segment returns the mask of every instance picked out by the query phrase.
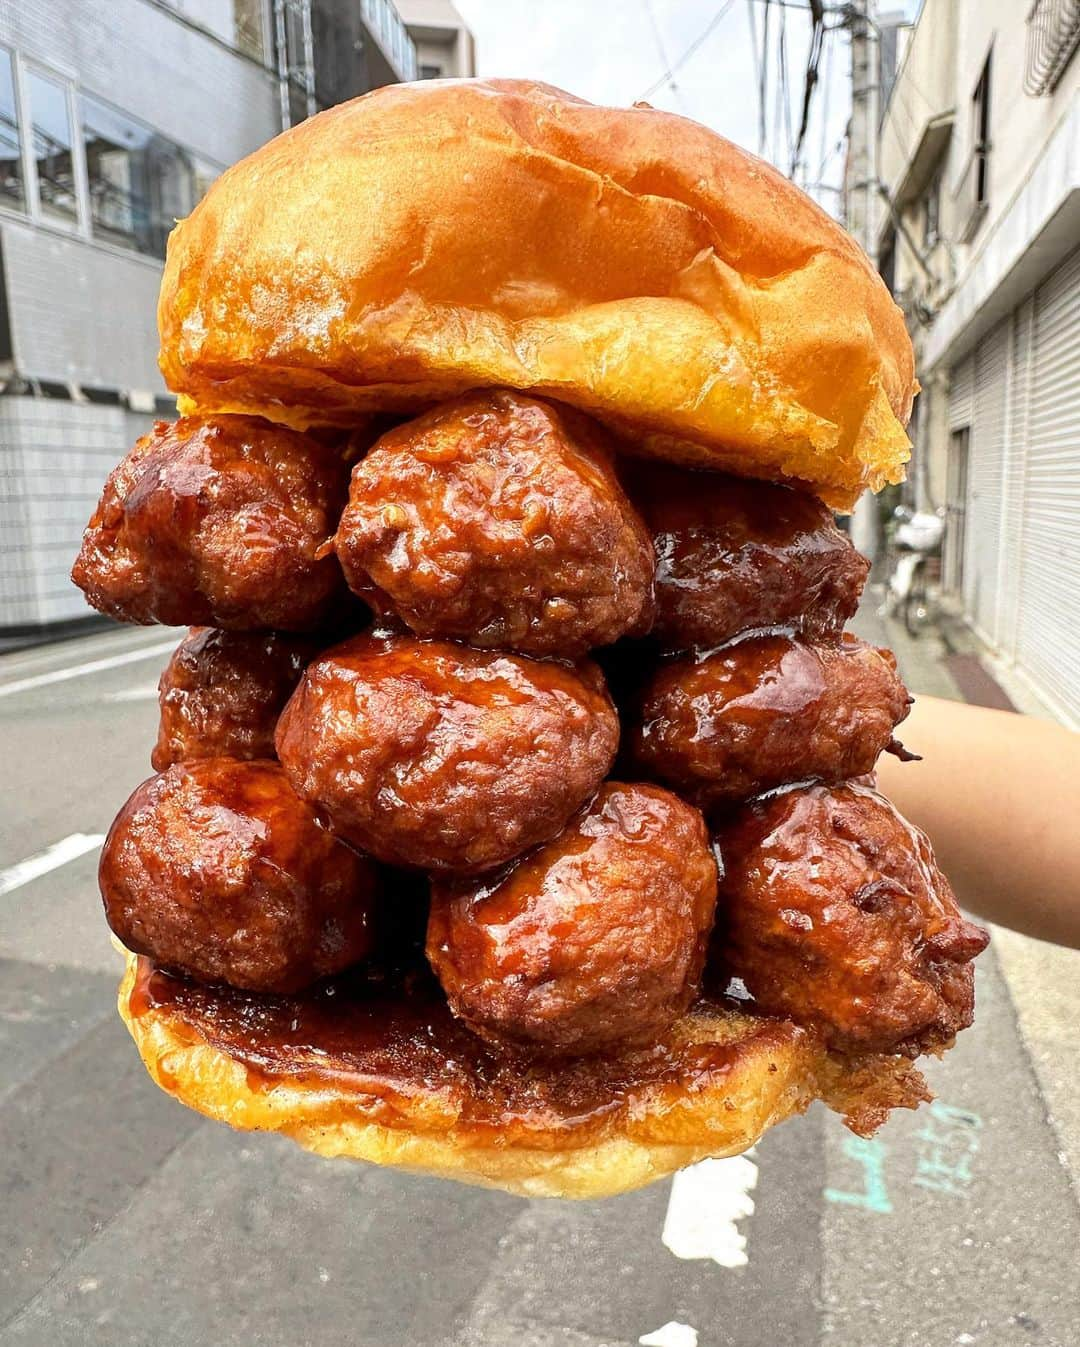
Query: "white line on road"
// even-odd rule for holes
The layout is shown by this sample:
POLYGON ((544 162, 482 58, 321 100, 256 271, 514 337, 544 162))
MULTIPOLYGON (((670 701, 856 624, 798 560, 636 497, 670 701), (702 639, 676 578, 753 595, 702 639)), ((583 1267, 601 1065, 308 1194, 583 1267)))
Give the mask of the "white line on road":
POLYGON ((135 650, 46 673, 23 678, 0 686, 0 697, 114 668, 160 655, 175 648, 175 638, 166 642, 158 643, 135 650))
POLYGON ((0 872, 0 897, 100 847, 105 839, 105 835, 76 833, 68 836, 53 844, 42 851, 0 872))
POLYGON ((689 1325, 672 1320, 653 1332, 640 1336, 638 1340, 641 1347, 697 1347, 698 1337, 696 1329, 689 1325))
POLYGON ((721 1266, 733 1268, 747 1265, 746 1237, 735 1224, 754 1212, 754 1201, 750 1194, 757 1184, 758 1169, 749 1154, 725 1159, 707 1159, 675 1174, 661 1238, 665 1246, 677 1257, 685 1260, 710 1259, 721 1266))
POLYGON ((129 702, 157 700, 159 693, 157 681, 151 683, 121 690, 105 693, 103 699, 108 702, 129 702))

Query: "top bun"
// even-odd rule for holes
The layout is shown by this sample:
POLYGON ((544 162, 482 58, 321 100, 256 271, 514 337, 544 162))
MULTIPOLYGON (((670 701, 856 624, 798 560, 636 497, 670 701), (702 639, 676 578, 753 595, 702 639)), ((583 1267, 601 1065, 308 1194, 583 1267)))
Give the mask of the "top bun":
POLYGON ((849 508, 862 489, 900 480, 910 450, 905 430, 915 389, 912 348, 899 310, 860 248, 835 222, 773 168, 694 122, 641 105, 628 110, 595 106, 547 85, 505 79, 389 85, 302 123, 225 172, 171 236, 160 298, 161 368, 184 413, 256 412, 295 426, 355 424, 368 411, 412 411, 472 387, 500 385, 549 395, 594 414, 642 451, 686 463, 759 477, 800 479, 836 508, 849 508))

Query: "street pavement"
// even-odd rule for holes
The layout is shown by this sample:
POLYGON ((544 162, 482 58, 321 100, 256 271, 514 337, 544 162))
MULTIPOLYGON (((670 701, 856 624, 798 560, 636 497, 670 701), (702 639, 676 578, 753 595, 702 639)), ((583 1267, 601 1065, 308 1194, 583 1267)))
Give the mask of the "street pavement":
MULTIPOLYGON (((0 725, 6 769, 0 825, 0 1347, 193 1347, 687 1347, 1076 1347, 1080 1342, 1080 1210, 1075 1179, 1080 1158, 1080 1059, 1075 1032, 1080 956, 1001 932, 977 966, 978 1023, 928 1074, 937 1102, 891 1120, 871 1142, 856 1139, 822 1107, 771 1132, 749 1157, 703 1164, 672 1181, 604 1203, 536 1202, 309 1155, 280 1138, 236 1134, 183 1109, 152 1086, 114 1010, 119 961, 108 940, 94 883, 99 840, 127 793, 146 775, 156 716, 154 689, 169 631, 106 631, 0 660, 0 725)), ((913 688, 951 695, 929 647, 900 643, 901 662, 913 688)), ((862 630, 880 638, 880 624, 868 608, 862 630)))

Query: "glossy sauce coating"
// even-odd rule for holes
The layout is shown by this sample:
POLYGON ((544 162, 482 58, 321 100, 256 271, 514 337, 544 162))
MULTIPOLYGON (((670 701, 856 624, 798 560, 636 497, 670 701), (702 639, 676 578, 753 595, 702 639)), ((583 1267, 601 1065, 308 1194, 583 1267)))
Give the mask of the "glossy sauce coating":
POLYGON ((386 434, 353 470, 349 499, 334 542, 349 585, 379 610, 393 612, 417 635, 455 638, 479 647, 510 648, 529 654, 575 658, 632 630, 646 630, 652 622, 653 554, 647 534, 611 469, 609 448, 600 427, 579 414, 514 392, 487 389, 452 400, 386 434))
POLYGON ((726 871, 721 886, 715 958, 721 976, 739 978, 758 1010, 822 1030, 833 1047, 849 1051, 916 1052, 944 1045, 972 1022, 974 1000, 972 959, 987 945, 987 933, 963 918, 925 836, 905 821, 884 798, 866 787, 850 784, 838 787, 812 786, 766 796, 735 813, 717 833, 726 871))
MULTIPOLYGON (((632 1129, 638 1103, 667 1103, 674 1119, 689 1090, 720 1086, 746 1055, 783 1049, 805 1038, 804 1030, 784 1021, 762 1019, 756 1028, 745 1025, 733 1042, 718 1042, 713 1020, 705 1020, 699 1042, 694 1038, 694 1021, 680 1021, 677 1032, 662 1033, 647 1048, 610 1051, 591 1057, 549 1060, 502 1045, 494 1049, 452 1016, 440 988, 429 973, 386 982, 348 973, 297 997, 267 997, 202 986, 155 969, 149 960, 140 960, 139 978, 130 1002, 133 1015, 164 1010, 248 1067, 249 1084, 270 1087, 281 1077, 328 1083, 335 1091, 363 1096, 366 1117, 393 1125, 401 1108, 411 1121, 420 1102, 429 1126, 453 1128, 456 1133, 557 1147, 571 1137, 580 1145, 620 1118, 632 1129)), ((695 1009, 715 1014, 717 1004, 703 999, 695 1009)))
POLYGON ((226 415, 158 423, 111 473, 85 533, 71 576, 94 607, 120 620, 142 624, 207 625, 238 630, 307 630, 318 626, 345 586, 334 558, 316 559, 316 552, 335 527, 346 496, 347 472, 339 452, 313 438, 254 417, 226 415))
POLYGON ((618 721, 598 668, 588 663, 576 667, 412 637, 368 635, 335 646, 311 663, 279 721, 276 739, 279 756, 297 792, 324 813, 334 830, 383 861, 430 870, 475 873, 503 864, 526 849, 555 835, 579 806, 592 795, 611 766, 618 740, 618 721))
POLYGON ((813 637, 837 633, 855 612, 870 563, 855 550, 824 504, 811 494, 778 484, 637 463, 628 467, 623 478, 651 533, 656 555, 656 618, 652 634, 669 649, 714 648, 747 629, 786 627, 813 637))
POLYGON ((206 982, 222 982, 253 991, 292 992, 354 963, 369 953, 377 881, 373 864, 318 827, 310 809, 296 797, 278 764, 217 758, 176 765, 139 786, 117 816, 103 849, 98 878, 110 927, 128 948, 206 982))
POLYGON ((696 993, 715 907, 717 869, 702 815, 658 787, 606 783, 591 804, 553 840, 489 879, 434 885, 426 951, 455 1013, 481 1035, 554 1054, 579 1054, 656 1039, 686 1008, 696 993))
POLYGON ((222 756, 245 760, 273 758, 276 721, 306 666, 320 646, 314 639, 279 633, 241 633, 202 627, 193 628, 174 652, 159 681, 159 735, 150 761, 157 772, 176 762, 222 756))
POLYGON ((679 660, 662 665, 646 688, 633 750, 641 764, 705 809, 726 805, 787 783, 816 779, 834 783, 871 771, 881 751, 889 745, 894 728, 908 712, 909 700, 891 652, 877 649, 847 635, 839 645, 813 645, 785 636, 754 636, 741 639, 700 660, 679 660))

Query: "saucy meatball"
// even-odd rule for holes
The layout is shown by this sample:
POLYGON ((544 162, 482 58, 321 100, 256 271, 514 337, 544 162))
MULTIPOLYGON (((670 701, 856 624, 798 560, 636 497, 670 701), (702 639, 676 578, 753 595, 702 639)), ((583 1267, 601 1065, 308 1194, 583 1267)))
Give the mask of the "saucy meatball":
POLYGON ((372 917, 377 885, 374 865, 318 826, 309 807, 296 797, 278 763, 217 758, 176 765, 140 785, 117 816, 103 850, 98 878, 110 927, 128 948, 203 982, 224 982, 241 989, 280 993, 294 992, 365 957, 372 946, 372 917))
POLYGON ((503 864, 527 848, 554 836, 578 807, 593 794, 610 767, 618 742, 618 720, 598 669, 587 663, 577 668, 413 637, 366 635, 340 644, 312 661, 278 723, 277 752, 297 793, 321 809, 335 831, 385 862, 431 870, 475 873, 503 864))
POLYGON ((719 974, 739 979, 758 1010, 819 1028, 833 1047, 848 1051, 916 1053, 945 1045, 973 1020, 973 959, 988 943, 986 931, 962 918, 947 880, 938 869, 928 840, 875 791, 849 783, 841 787, 810 786, 772 795, 748 805, 726 823, 717 836, 724 860, 717 953, 719 974))
POLYGON ((274 758, 274 731, 280 713, 299 680, 305 666, 320 647, 312 639, 275 633, 238 633, 203 627, 192 629, 173 654, 159 681, 160 716, 158 738, 150 762, 158 773, 175 762, 221 756, 244 760, 274 758))
POLYGON ((687 1008, 697 988, 716 905, 717 869, 702 816, 664 789, 608 782, 587 810, 579 814, 556 838, 494 877, 471 882, 447 881, 434 885, 426 950, 454 1011, 481 1035, 557 1054, 584 1054, 615 1045, 650 1041, 687 1008))
POLYGON ((510 391, 479 391, 448 402, 386 434, 353 470, 348 503, 336 534, 335 547, 350 586, 380 611, 393 613, 418 635, 455 638, 480 647, 512 648, 528 654, 575 657, 652 623, 653 554, 645 529, 614 476, 603 431, 581 415, 510 391))
POLYGON ((317 626, 345 588, 335 558, 317 559, 317 552, 335 526, 345 499, 347 472, 339 452, 313 438, 254 417, 227 415, 157 423, 110 475, 86 531, 71 577, 94 607, 117 619, 140 624, 205 625, 241 630, 307 630, 317 626))
POLYGON ((745 629, 786 627, 813 637, 838 632, 854 613, 870 566, 836 525, 828 508, 814 496, 783 485, 644 464, 634 465, 627 479, 630 491, 651 533, 656 555, 656 617, 653 633, 668 649, 713 648, 745 629))
POLYGON ((637 760, 662 780, 680 789, 703 809, 728 804, 787 783, 815 779, 834 782, 869 772, 883 749, 890 745, 894 727, 907 715, 910 699, 897 673, 894 656, 847 635, 839 645, 814 646, 785 636, 757 636, 743 639, 699 660, 680 660, 661 666, 647 687, 642 704, 642 721, 633 738, 637 760))

